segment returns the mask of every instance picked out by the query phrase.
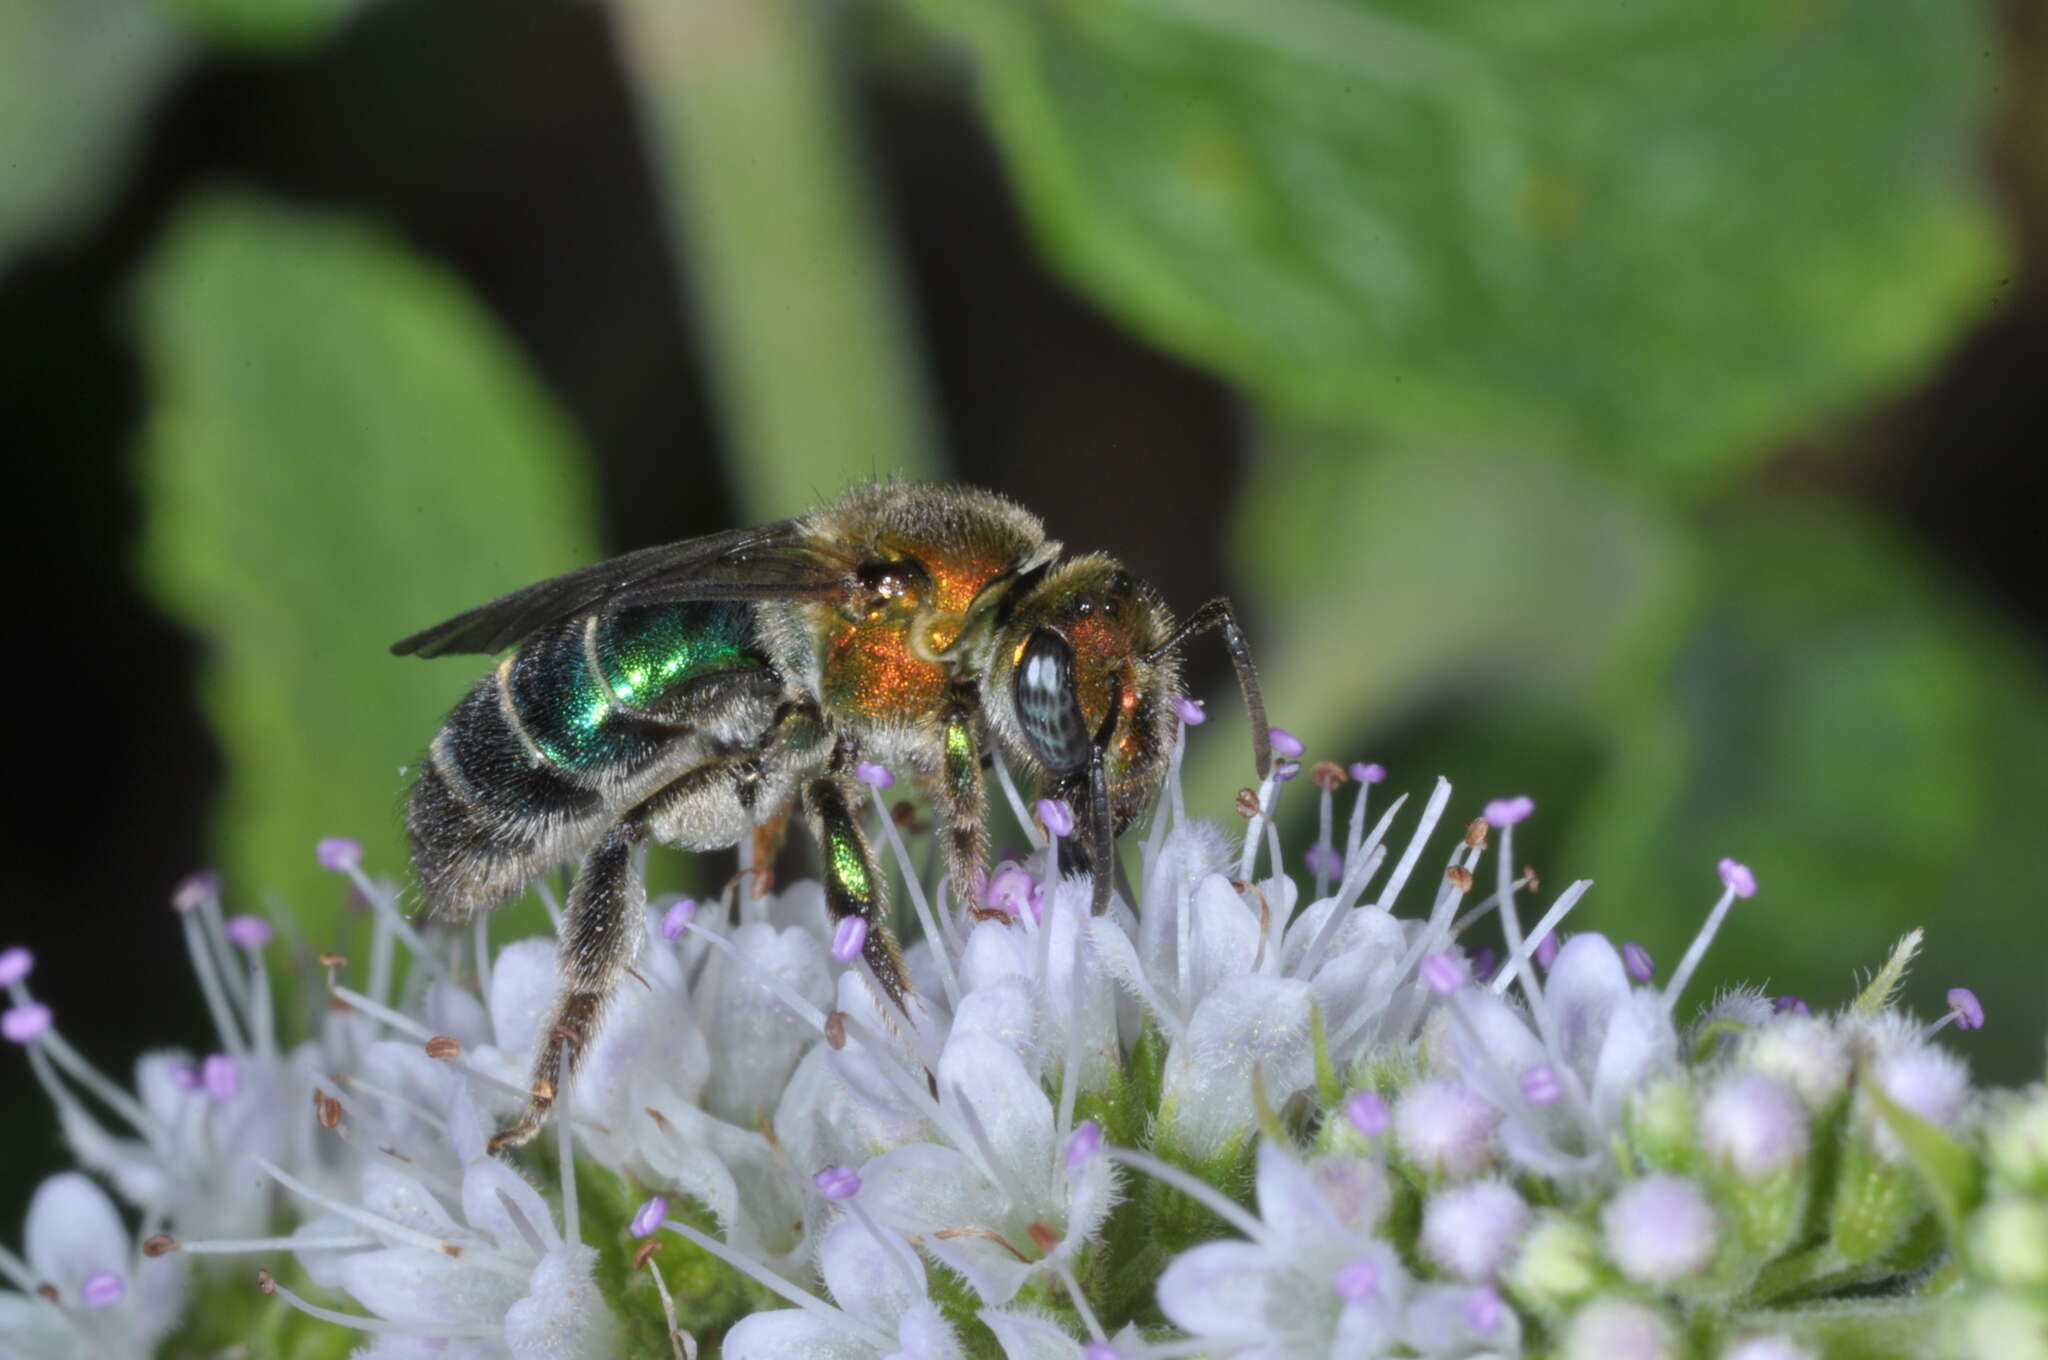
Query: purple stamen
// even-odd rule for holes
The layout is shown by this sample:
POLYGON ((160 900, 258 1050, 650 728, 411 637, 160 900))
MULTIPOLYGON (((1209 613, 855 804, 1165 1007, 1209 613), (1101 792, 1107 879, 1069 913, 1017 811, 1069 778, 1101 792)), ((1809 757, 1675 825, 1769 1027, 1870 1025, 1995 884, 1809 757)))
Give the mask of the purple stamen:
POLYGON ((232 1056, 225 1053, 216 1053, 205 1058, 201 1066, 201 1081, 207 1093, 217 1100, 228 1100, 238 1094, 241 1088, 239 1068, 232 1056))
POLYGON ((1346 1264, 1337 1271, 1331 1283, 1335 1292, 1345 1304, 1360 1303, 1372 1296, 1379 1281, 1379 1268, 1371 1260, 1359 1259, 1346 1264))
POLYGON ((697 915, 698 905, 695 900, 687 897, 675 902, 664 911, 659 924, 659 932, 664 940, 673 941, 679 939, 697 915))
POLYGON ((119 1274, 102 1271, 88 1276, 80 1285, 80 1299, 87 1308, 98 1309, 117 1303, 125 1296, 126 1287, 124 1278, 119 1274))
POLYGON ((1066 1164, 1070 1172, 1079 1173, 1097 1153, 1102 1145, 1102 1133, 1099 1125, 1093 1120, 1086 1120, 1077 1126, 1067 1140, 1064 1152, 1066 1164))
POLYGON ((1284 759, 1275 763, 1271 776, 1276 783, 1288 782, 1299 775, 1301 768, 1300 761, 1284 759))
POLYGON ((1465 1309, 1466 1319, 1476 1333, 1483 1336, 1492 1334, 1504 1318, 1504 1306, 1498 1293, 1489 1286, 1482 1286, 1468 1298, 1465 1309))
POLYGON ((835 959, 844 964, 850 964, 861 955, 868 935, 868 926, 864 917, 852 916, 841 920, 836 929, 831 951, 835 959))
POLYGON ((1421 963, 1419 971, 1422 980, 1429 989, 1438 996, 1449 996, 1464 985, 1468 976, 1466 965, 1456 954, 1446 951, 1427 956, 1421 963))
POLYGON ((1037 801, 1034 808, 1038 818, 1052 837, 1062 839, 1072 834, 1075 826, 1075 820, 1072 810, 1063 800, 1045 798, 1037 801))
POLYGON ((1183 696, 1175 696, 1172 701, 1173 710, 1185 726, 1198 726, 1207 720, 1203 702, 1183 696))
POLYGON ((1730 858, 1722 858, 1717 865, 1718 873, 1723 884, 1739 898, 1753 897, 1758 889, 1753 873, 1747 866, 1730 858))
POLYGON ((1319 842, 1306 852, 1305 861, 1308 871, 1314 876, 1326 879, 1335 879, 1341 876, 1343 860, 1341 855, 1327 842, 1319 842))
POLYGON ((1496 828, 1505 828, 1521 822, 1533 813, 1535 806, 1533 799, 1525 795, 1518 795, 1513 797, 1494 800, 1487 803, 1483 811, 1484 818, 1488 824, 1496 828))
POLYGON ((1795 994, 1782 994, 1773 1000, 1773 1010, 1776 1015, 1789 1013, 1801 1016, 1811 1015, 1810 1006, 1800 997, 1795 994))
POLYGON ((269 943, 273 935, 273 929, 266 919, 253 915, 238 915, 227 920, 224 927, 227 938, 238 947, 250 951, 260 950, 269 943))
POLYGON ((1520 1081, 1520 1088, 1525 1098, 1535 1105, 1547 1105, 1556 1101, 1561 1094, 1561 1087, 1555 1070, 1548 1065, 1538 1064, 1524 1072, 1520 1081))
POLYGON ((854 1168, 844 1165, 833 1165, 822 1170, 813 1177, 815 1186, 827 1200, 836 1201, 847 1199, 857 1194, 861 1187, 861 1178, 854 1168))
POLYGON ((1651 954, 1641 945, 1634 942, 1627 942, 1623 944, 1622 955, 1624 966, 1629 975, 1639 982, 1647 982, 1652 978, 1654 971, 1654 963, 1651 954))
POLYGON ((1474 977, 1481 981, 1489 981, 1494 973, 1498 962, 1498 955, 1490 946, 1481 946, 1473 952, 1472 969, 1474 977))
POLYGON ((878 790, 892 787, 895 782, 895 776, 885 767, 874 762, 862 761, 855 765, 855 774, 860 782, 878 790))
POLYGON ((1946 1000, 1957 1028, 1965 1031, 1981 1029, 1985 1023, 1985 1013, 1980 1001, 1970 989, 1958 987, 1947 990, 1946 1000))
POLYGON ((1272 751, 1277 755, 1291 759, 1297 758, 1303 755, 1305 748, 1300 739, 1286 729, 1279 727, 1270 727, 1269 736, 1272 751))
POLYGON ((363 848, 359 841, 346 837, 327 837, 319 841, 316 848, 316 859, 321 867, 334 872, 346 873, 360 866, 363 856, 363 848))
POLYGON ((1389 1110, 1384 1100, 1376 1091, 1364 1090, 1353 1093, 1344 1103, 1345 1116, 1356 1131, 1370 1138, 1376 1138, 1386 1130, 1390 1119, 1389 1110))
POLYGON ((1385 767, 1378 763, 1359 762, 1349 766, 1349 774, 1353 779, 1366 784, 1376 784, 1384 781, 1387 775, 1385 767))
POLYGON ((24 981, 33 970, 34 962, 32 953, 26 947, 14 946, 0 953, 0 987, 10 987, 24 981))
POLYGON ((633 1237, 642 1238, 653 1235, 659 1228, 668 1215, 669 1207, 667 1200, 658 1194, 646 1200, 638 1209, 629 1224, 629 1232, 633 1237))
POLYGON ((195 1092, 203 1089, 203 1081, 196 1066, 186 1062, 178 1062, 171 1065, 168 1071, 174 1085, 184 1092, 195 1092))
POLYGON ((29 1002, 9 1009, 0 1015, 0 1036, 11 1042, 24 1045, 36 1039, 51 1027, 53 1016, 49 1006, 36 1002, 29 1002))
POLYGON ((175 887, 171 896, 172 905, 180 912, 189 912, 200 908, 208 902, 217 900, 220 894, 221 882, 219 875, 210 871, 202 871, 186 876, 175 887))
POLYGON ((1538 945, 1533 956, 1538 965, 1547 972, 1552 966, 1561 947, 1561 940, 1559 934, 1553 930, 1538 945))

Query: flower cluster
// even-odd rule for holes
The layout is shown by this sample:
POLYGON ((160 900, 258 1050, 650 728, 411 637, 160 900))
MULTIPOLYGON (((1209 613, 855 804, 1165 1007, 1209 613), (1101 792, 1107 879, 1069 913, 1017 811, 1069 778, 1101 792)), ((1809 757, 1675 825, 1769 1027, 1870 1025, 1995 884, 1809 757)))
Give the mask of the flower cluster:
POLYGON ((95 1071, 64 1039, 23 949, 0 952, 4 1031, 49 1097, 80 1165, 37 1193, 21 1257, 0 1249, 0 1356, 147 1355, 174 1336, 352 1337, 361 1357, 685 1355, 715 1343, 726 1357, 1477 1357, 1789 1357, 1933 1351, 1942 1336, 1981 1355, 2041 1354, 2048 1293, 2048 1097, 2014 1095, 1991 1111, 1936 1031, 1984 1024, 1976 998, 1957 988, 1944 1019, 1922 1026, 1893 1006, 1915 936, 1839 1011, 1738 989, 1687 1015, 1679 1007, 1714 935, 1759 883, 1729 859, 1696 941, 1663 979, 1641 947, 1563 928, 1590 884, 1573 882, 1544 903, 1512 847, 1531 800, 1504 798, 1450 829, 1451 785, 1375 807, 1380 766, 1301 765, 1302 743, 1275 730, 1276 773, 1240 796, 1241 836, 1184 813, 1177 756, 1200 708, 1184 703, 1171 784, 1144 836, 1134 892, 1093 916, 1089 883, 1056 870, 1073 814, 1050 799, 1028 808, 997 771, 1028 845, 996 867, 980 904, 924 880, 870 765, 879 834, 918 927, 905 957, 917 991, 899 1008, 863 964, 860 922, 829 928, 817 884, 764 893, 745 870, 719 899, 655 901, 633 972, 574 1079, 565 1071, 549 1136, 513 1161, 487 1154, 487 1132, 515 1112, 556 984, 553 938, 422 937, 344 839, 317 849, 369 911, 362 962, 286 950, 263 918, 226 915, 218 882, 201 875, 174 894, 219 1051, 145 1056, 130 1089, 95 1071), (290 955, 323 1005, 288 1045, 267 970, 290 955), (1279 843, 1278 804, 1301 786, 1315 789, 1318 834, 1295 877, 1279 843))

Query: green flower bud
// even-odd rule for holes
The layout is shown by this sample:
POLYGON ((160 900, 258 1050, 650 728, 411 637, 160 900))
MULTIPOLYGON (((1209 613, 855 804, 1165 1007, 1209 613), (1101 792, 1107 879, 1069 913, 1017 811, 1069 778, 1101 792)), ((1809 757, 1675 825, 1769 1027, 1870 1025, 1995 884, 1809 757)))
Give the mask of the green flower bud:
POLYGON ((2014 1288, 2037 1288, 2048 1284, 2048 1206, 2019 1198, 2006 1198, 1986 1206, 1970 1224, 1973 1253, 1982 1271, 1996 1282, 2014 1288))
POLYGON ((2048 1314, 2011 1295, 1995 1293, 1972 1301, 1967 1307, 1962 1328, 1964 1353, 1973 1360, 2048 1360, 2048 1314))
POLYGON ((1603 1283, 1598 1237, 1589 1226, 1554 1212, 1545 1214, 1526 1235, 1518 1257, 1504 1278, 1509 1290, 1531 1310, 1556 1316, 1591 1294, 1603 1283))
POLYGON ((2014 1100, 2004 1105, 1990 1123, 1986 1140, 1990 1166, 1996 1178, 2012 1189, 2037 1195, 2048 1194, 2048 1094, 2037 1091, 2027 1098, 2014 1100))
POLYGON ((1638 1154, 1653 1168, 1689 1174, 1697 1166, 1697 1153, 1695 1140, 1696 1096, 1689 1082, 1677 1076, 1660 1079, 1633 1096, 1628 1116, 1628 1134, 1638 1154))

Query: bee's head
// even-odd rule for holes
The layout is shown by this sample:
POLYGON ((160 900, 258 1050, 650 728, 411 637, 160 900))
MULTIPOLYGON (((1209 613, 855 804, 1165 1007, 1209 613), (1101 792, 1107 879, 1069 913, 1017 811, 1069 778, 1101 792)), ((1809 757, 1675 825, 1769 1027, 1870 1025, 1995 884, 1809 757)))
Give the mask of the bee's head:
POLYGON ((1165 776, 1172 732, 1171 701, 1178 687, 1177 661, 1167 648, 1171 618, 1156 594, 1111 558, 1097 554, 1058 564, 1019 586, 998 624, 994 653, 985 681, 984 704, 1006 748, 1040 770, 1045 785, 1067 801, 1083 825, 1079 846, 1089 848, 1092 816, 1102 814, 1108 836, 1120 833, 1145 809, 1165 776))

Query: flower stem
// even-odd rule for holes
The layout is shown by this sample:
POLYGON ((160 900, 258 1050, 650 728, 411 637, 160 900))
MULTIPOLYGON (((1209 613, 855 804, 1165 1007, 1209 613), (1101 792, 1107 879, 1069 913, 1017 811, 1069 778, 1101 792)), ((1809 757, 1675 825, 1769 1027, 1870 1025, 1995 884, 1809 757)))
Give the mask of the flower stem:
POLYGON ((744 519, 761 520, 801 512, 851 479, 897 472, 926 478, 938 470, 919 369, 900 309, 893 270, 857 180, 859 160, 832 64, 831 17, 812 0, 615 0, 613 8, 625 67, 637 89, 650 158, 666 202, 671 240, 692 297, 727 436, 728 462, 744 519))

